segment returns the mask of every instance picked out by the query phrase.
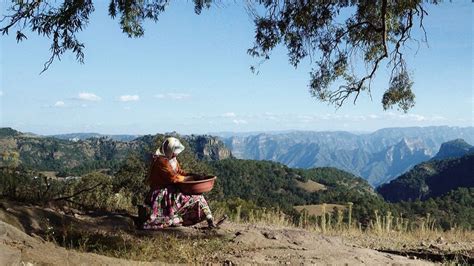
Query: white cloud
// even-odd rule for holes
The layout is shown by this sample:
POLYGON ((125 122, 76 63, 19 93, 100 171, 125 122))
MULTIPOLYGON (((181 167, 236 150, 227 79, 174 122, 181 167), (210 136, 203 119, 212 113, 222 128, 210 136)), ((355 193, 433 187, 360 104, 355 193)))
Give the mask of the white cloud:
POLYGON ((233 122, 234 123, 238 125, 241 124, 247 124, 249 123, 245 120, 241 119, 234 119, 233 122))
POLYGON ((236 117, 236 114, 233 112, 228 112, 223 114, 222 113, 222 117, 232 118, 236 117))
POLYGON ((56 104, 55 102, 54 107, 65 107, 65 105, 64 101, 56 101, 56 104))
POLYGON ((122 102, 139 101, 140 97, 137 95, 123 95, 119 97, 119 100, 122 102))
POLYGON ((267 118, 265 119, 275 121, 279 121, 280 119, 279 120, 276 116, 270 115, 269 115, 265 117, 267 118))
POLYGON ((399 114, 391 112, 387 112, 389 113, 384 113, 383 115, 379 116, 381 118, 393 120, 403 121, 420 122, 425 121, 423 122, 428 122, 445 121, 449 119, 445 117, 440 115, 431 115, 411 114, 399 114))
POLYGON ((426 120, 426 117, 422 115, 414 114, 411 114, 407 115, 408 118, 412 120, 418 121, 422 121, 426 120))
POLYGON ((447 118, 442 116, 436 115, 430 118, 431 121, 442 121, 447 120, 447 118))
POLYGON ((191 95, 190 94, 182 93, 171 93, 167 94, 173 99, 178 100, 185 99, 191 97, 191 95))
POLYGON ((100 101, 101 99, 102 98, 93 93, 83 92, 82 92, 78 94, 77 99, 85 101, 100 101))
POLYGON ((417 114, 397 114, 390 112, 392 113, 387 113, 387 116, 393 119, 415 121, 420 122, 418 121, 423 121, 427 120, 425 116, 417 114))
POLYGON ((192 95, 185 93, 167 93, 165 94, 157 94, 156 93, 155 98, 162 99, 182 100, 192 97, 190 96, 192 95))

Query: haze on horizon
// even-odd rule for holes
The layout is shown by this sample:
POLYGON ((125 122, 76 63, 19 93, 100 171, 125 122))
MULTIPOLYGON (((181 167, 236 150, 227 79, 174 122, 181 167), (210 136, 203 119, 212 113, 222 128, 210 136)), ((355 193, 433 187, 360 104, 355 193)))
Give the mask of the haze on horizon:
MULTIPOLYGON (((45 135, 78 132, 95 132, 105 134, 150 134, 176 131, 182 134, 220 132, 248 132, 300 130, 327 131, 372 132, 381 128, 443 125, 465 127, 474 126, 474 106, 473 85, 474 81, 473 50, 473 3, 467 1, 430 6, 425 22, 429 45, 411 43, 407 55, 409 68, 413 73, 417 105, 406 114, 396 110, 383 111, 379 100, 387 85, 388 69, 381 68, 372 87, 372 99, 362 94, 355 106, 350 102, 339 109, 317 101, 308 92, 310 62, 303 62, 297 70, 290 66, 284 49, 276 49, 269 61, 263 64, 258 75, 252 74, 248 67, 256 63, 246 52, 253 42, 254 25, 239 2, 211 9, 198 16, 194 14, 192 3, 175 2, 162 14, 158 23, 147 23, 145 35, 142 39, 129 39, 121 32, 117 21, 108 18, 106 2, 98 2, 90 23, 79 36, 85 43, 85 65, 79 65, 71 54, 56 62, 44 74, 38 74, 49 55, 49 41, 32 34, 28 35, 28 40, 17 44, 13 35, 1 37, 0 126, 45 135)), ((0 5, 2 12, 5 5, 0 5)))

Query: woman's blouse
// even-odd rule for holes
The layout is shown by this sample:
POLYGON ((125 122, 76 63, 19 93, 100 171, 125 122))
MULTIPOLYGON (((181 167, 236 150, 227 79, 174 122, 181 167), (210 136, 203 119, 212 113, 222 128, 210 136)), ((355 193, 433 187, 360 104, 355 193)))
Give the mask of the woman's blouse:
POLYGON ((177 166, 173 167, 169 159, 163 156, 154 155, 153 160, 147 182, 153 190, 154 189, 164 188, 172 184, 179 182, 183 182, 186 175, 186 172, 181 169, 179 164, 176 160, 176 165, 177 166))

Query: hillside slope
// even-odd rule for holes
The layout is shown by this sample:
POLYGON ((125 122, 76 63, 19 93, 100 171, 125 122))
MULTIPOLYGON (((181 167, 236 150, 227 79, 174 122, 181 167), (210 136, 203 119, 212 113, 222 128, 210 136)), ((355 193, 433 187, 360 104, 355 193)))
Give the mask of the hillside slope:
POLYGON ((439 160, 435 160, 422 163, 416 166, 411 170, 387 184, 381 186, 377 190, 387 201, 394 202, 412 200, 425 200, 432 197, 437 197, 459 187, 474 187, 474 154, 469 154, 459 158, 439 160))
POLYGON ((269 161, 259 161, 249 160, 230 159, 218 161, 208 162, 214 174, 218 176, 217 190, 222 191, 218 200, 224 200, 238 198, 251 202, 257 206, 266 207, 280 207, 287 213, 293 213, 293 206, 327 203, 332 203, 345 205, 349 202, 354 203, 354 217, 359 218, 363 216, 367 217, 373 208, 383 210, 386 206, 382 199, 366 181, 347 172, 330 167, 309 169, 293 169, 282 164, 269 161), (301 184, 309 180, 323 187, 323 190, 310 191, 301 184))

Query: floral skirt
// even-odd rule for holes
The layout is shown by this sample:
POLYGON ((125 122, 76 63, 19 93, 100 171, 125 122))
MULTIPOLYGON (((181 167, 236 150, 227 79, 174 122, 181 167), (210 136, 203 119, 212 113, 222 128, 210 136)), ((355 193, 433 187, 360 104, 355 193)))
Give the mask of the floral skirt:
POLYGON ((203 195, 184 195, 173 187, 162 188, 150 192, 145 202, 151 207, 151 212, 148 217, 147 221, 143 225, 143 229, 158 229, 172 226, 185 225, 183 226, 193 225, 208 219, 212 219, 213 217, 207 202, 203 195))

